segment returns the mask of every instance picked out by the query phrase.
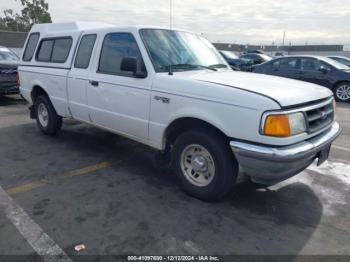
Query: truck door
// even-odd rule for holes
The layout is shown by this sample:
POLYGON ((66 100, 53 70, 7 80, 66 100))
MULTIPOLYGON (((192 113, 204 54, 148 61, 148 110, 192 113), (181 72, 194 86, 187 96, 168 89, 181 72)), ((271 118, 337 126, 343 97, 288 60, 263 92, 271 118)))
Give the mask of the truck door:
POLYGON ((94 67, 89 75, 90 83, 87 89, 87 96, 90 116, 93 123, 125 135, 143 140, 148 139, 148 130, 152 79, 147 75, 142 56, 135 38, 131 33, 107 33, 99 45, 100 57, 96 55, 94 61, 94 67), (137 62, 137 71, 145 74, 143 78, 132 73, 121 69, 122 62, 126 58, 137 62))
POLYGON ((73 65, 70 71, 67 84, 68 90, 68 98, 70 111, 72 115, 75 119, 81 120, 86 122, 90 122, 88 111, 87 102, 87 88, 89 84, 89 70, 90 62, 97 36, 96 34, 84 34, 81 38, 73 65))

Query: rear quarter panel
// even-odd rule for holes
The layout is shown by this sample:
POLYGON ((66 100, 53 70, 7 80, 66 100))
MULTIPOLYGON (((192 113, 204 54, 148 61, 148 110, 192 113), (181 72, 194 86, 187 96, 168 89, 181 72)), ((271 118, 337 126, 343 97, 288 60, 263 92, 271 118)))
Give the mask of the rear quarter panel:
POLYGON ((66 88, 67 82, 68 69, 51 68, 23 66, 19 66, 19 71, 21 87, 20 86, 21 93, 28 102, 33 103, 31 96, 31 92, 35 86, 39 86, 45 90, 49 97, 58 115, 63 116, 69 116, 67 96, 67 92, 66 88))

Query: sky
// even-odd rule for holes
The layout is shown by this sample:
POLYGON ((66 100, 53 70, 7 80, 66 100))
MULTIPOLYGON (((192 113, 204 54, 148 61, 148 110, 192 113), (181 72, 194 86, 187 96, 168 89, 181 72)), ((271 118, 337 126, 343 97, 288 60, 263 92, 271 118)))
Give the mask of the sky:
MULTIPOLYGON (((173 0, 173 27, 201 33, 213 42, 248 44, 259 44, 264 45, 273 43, 278 45, 282 44, 283 32, 286 32, 285 44, 343 44, 350 45, 350 0, 173 0)), ((119 25, 137 25, 169 27, 170 0, 47 0, 50 12, 54 22, 75 21, 91 21, 104 22, 119 25)), ((0 10, 10 8, 20 11, 20 1, 11 0, 0 0, 0 10)))

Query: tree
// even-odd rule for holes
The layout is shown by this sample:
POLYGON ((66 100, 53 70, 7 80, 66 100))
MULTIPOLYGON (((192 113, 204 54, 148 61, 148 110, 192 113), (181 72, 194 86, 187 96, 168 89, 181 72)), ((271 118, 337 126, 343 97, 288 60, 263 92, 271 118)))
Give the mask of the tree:
POLYGON ((50 23, 52 22, 50 14, 48 11, 48 3, 45 2, 45 0, 31 0, 33 1, 25 0, 20 0, 23 7, 24 7, 21 12, 22 12, 22 17, 28 19, 31 25, 35 23, 50 23))
POLYGON ((48 12, 49 7, 45 0, 20 0, 22 7, 21 14, 15 13, 10 9, 4 10, 3 15, 4 16, 0 16, 0 30, 9 31, 29 31, 32 25, 36 23, 48 23, 52 22, 50 13, 48 12))

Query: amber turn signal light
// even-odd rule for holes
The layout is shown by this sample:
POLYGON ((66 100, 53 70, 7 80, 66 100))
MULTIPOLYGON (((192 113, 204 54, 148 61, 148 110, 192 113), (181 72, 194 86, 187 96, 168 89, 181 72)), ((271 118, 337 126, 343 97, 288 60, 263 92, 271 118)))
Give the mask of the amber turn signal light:
POLYGON ((289 119, 288 115, 270 115, 266 118, 264 128, 264 135, 270 136, 281 137, 287 137, 291 136, 291 131, 289 119))

